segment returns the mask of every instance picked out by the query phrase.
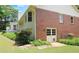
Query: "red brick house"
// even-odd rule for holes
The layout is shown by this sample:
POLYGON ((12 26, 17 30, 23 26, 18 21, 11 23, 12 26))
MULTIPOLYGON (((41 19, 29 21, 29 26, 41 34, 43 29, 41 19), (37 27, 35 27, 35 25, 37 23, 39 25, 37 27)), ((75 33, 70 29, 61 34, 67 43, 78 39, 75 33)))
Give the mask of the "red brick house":
POLYGON ((29 8, 27 10, 21 18, 19 22, 19 30, 26 30, 27 29, 32 32, 32 33, 31 37, 37 39, 46 40, 50 42, 53 42, 58 40, 58 38, 63 38, 67 36, 69 34, 73 34, 75 36, 79 36, 79 12, 78 14, 79 11, 77 7, 76 6, 64 5, 38 5, 34 6, 29 6, 29 8))

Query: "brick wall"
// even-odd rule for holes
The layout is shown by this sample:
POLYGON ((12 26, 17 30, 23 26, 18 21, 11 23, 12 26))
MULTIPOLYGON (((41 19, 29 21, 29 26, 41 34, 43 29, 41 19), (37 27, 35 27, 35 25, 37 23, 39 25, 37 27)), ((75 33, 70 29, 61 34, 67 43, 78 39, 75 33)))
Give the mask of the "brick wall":
POLYGON ((63 37, 69 33, 73 33, 75 37, 76 36, 79 36, 79 17, 74 17, 74 21, 75 19, 74 24, 71 24, 70 22, 71 16, 67 15, 64 15, 64 23, 61 24, 59 21, 59 13, 50 11, 37 8, 36 11, 36 36, 39 40, 39 38, 44 40, 45 38, 46 40, 46 28, 49 27, 53 28, 57 28, 57 38, 59 38, 63 37))

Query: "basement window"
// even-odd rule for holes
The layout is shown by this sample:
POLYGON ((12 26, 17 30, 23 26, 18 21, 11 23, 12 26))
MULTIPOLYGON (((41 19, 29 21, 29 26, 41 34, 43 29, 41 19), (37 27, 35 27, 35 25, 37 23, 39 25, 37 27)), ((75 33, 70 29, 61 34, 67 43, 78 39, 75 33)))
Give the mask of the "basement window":
POLYGON ((71 17, 70 21, 71 19, 71 24, 74 24, 74 17, 71 17))
POLYGON ((32 12, 28 12, 28 22, 32 22, 32 12))

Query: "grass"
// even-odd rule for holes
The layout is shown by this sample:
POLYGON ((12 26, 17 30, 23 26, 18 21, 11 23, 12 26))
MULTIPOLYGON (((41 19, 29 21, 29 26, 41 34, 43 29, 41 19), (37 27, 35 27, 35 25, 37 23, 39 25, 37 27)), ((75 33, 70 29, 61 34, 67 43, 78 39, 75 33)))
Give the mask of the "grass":
POLYGON ((1 35, 0 36, 0 53, 79 53, 79 46, 74 46, 68 45, 63 47, 53 48, 40 49, 34 48, 23 48, 17 47, 12 44, 14 43, 9 40, 11 39, 6 38, 1 35))
POLYGON ((40 49, 35 48, 31 48, 27 49, 28 48, 23 48, 11 47, 2 47, 2 50, 0 47, 0 52, 5 53, 79 53, 79 47, 73 46, 67 46, 65 47, 53 48, 40 49))

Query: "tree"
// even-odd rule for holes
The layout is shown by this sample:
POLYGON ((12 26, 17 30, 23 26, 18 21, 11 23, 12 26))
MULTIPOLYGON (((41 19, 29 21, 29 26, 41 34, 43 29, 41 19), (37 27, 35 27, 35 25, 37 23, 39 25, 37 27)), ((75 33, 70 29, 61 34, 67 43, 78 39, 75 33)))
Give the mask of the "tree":
POLYGON ((11 16, 15 18, 17 16, 14 16, 18 13, 17 9, 14 8, 10 5, 0 5, 0 23, 1 21, 0 25, 1 23, 0 28, 1 32, 3 29, 6 29, 6 24, 10 23, 8 22, 12 20, 8 20, 7 17, 11 15, 11 16))

